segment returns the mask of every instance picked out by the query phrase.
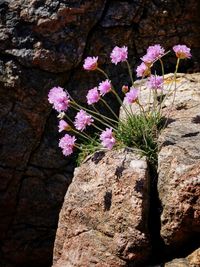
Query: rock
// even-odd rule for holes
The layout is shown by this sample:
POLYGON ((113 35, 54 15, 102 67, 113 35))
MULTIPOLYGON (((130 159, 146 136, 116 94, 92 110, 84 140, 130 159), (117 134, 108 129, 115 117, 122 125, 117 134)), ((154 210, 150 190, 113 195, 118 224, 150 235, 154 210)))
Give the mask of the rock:
POLYGON ((119 266, 127 266, 126 262, 132 263, 132 266, 138 266, 140 262, 147 261, 150 251, 150 244, 147 224, 149 204, 149 178, 146 160, 138 156, 127 150, 116 151, 114 150, 107 152, 98 152, 75 170, 73 181, 67 192, 60 215, 54 250, 54 267, 69 266, 119 266))
POLYGON ((191 254, 185 258, 183 258, 175 259, 165 264, 164 267, 199 267, 200 265, 200 249, 195 250, 192 254, 191 254))
MULTIPOLYGON (((159 139, 160 149, 158 156, 158 191, 162 207, 161 222, 161 235, 169 250, 177 249, 182 249, 187 244, 199 244, 200 230, 200 157, 200 144, 199 140, 200 132, 200 120, 199 122, 200 107, 199 103, 200 99, 200 74, 194 74, 192 75, 185 75, 176 81, 182 86, 177 91, 175 106, 170 113, 170 117, 167 128, 161 132, 159 139)), ((173 101, 169 99, 166 103, 173 101)))
MULTIPOLYGON (((119 88, 128 80, 125 64, 116 68, 110 62, 109 54, 115 45, 128 45, 130 63, 134 69, 148 45, 160 42, 165 45, 166 49, 178 42, 182 42, 192 47, 193 57, 191 61, 186 61, 181 66, 184 71, 199 70, 199 4, 196 0, 179 2, 175 1, 150 1, 145 0, 129 1, 87 0, 83 1, 49 0, 0 0, 0 47, 1 51, 0 66, 0 200, 0 266, 11 267, 21 266, 46 267, 51 264, 53 245, 59 212, 66 191, 72 176, 74 165, 74 158, 64 158, 57 147, 60 136, 57 132, 57 125, 56 114, 50 110, 50 106, 47 102, 47 95, 50 88, 57 85, 64 86, 80 101, 85 102, 85 92, 102 80, 102 76, 82 71, 83 59, 89 55, 99 55, 100 63, 107 70, 112 70, 111 78, 119 88)), ((174 63, 171 59, 166 71, 172 70, 174 63)), ((114 103, 111 98, 110 103, 114 103)))
POLYGON ((191 267, 196 267, 200 266, 200 248, 196 250, 194 252, 188 256, 187 255, 187 259, 191 267))

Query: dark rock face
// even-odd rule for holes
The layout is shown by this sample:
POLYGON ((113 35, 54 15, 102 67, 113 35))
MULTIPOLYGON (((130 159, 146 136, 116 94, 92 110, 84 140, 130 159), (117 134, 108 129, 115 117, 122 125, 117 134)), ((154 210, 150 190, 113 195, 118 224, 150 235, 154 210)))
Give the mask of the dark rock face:
MULTIPOLYGON (((179 42, 192 46, 193 61, 187 62, 183 65, 184 70, 198 68, 200 40, 199 35, 199 1, 149 1, 145 0, 125 1, 88 0, 84 1, 72 0, 68 1, 60 0, 13 0, 9 1, 0 0, 0 132, 0 258, 0 265, 8 267, 22 266, 44 267, 50 265, 59 211, 68 185, 71 181, 73 166, 73 159, 65 159, 57 147, 58 138, 55 114, 51 112, 50 107, 47 102, 47 93, 51 87, 58 84, 67 88, 72 91, 73 95, 83 99, 85 90, 94 85, 94 81, 103 78, 81 72, 82 59, 87 55, 100 55, 102 64, 109 70, 111 66, 107 59, 114 45, 128 45, 131 63, 133 67, 148 45, 159 42, 168 48, 179 42)), ((113 68, 112 78, 122 84, 127 77, 122 73, 124 66, 117 68, 113 68)))

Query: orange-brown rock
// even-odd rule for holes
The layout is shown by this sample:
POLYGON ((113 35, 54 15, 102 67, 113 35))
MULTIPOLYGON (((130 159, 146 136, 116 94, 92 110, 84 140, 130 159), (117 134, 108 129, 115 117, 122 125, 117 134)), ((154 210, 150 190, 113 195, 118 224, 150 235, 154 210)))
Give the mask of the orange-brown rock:
POLYGON ((125 149, 119 151, 115 150, 108 152, 98 152, 75 170, 73 181, 68 190, 60 215, 54 250, 54 267, 76 267, 97 266, 106 267, 110 266, 117 267, 126 266, 126 262, 132 263, 132 266, 138 266, 139 263, 144 262, 148 259, 150 251, 150 244, 147 224, 149 205, 149 178, 146 160, 125 149))

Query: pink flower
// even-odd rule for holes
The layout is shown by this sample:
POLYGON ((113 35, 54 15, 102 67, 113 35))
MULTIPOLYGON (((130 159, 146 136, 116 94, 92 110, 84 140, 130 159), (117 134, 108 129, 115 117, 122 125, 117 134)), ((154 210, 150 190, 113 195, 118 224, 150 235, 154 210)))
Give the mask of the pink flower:
POLYGON ((147 48, 147 54, 142 58, 142 62, 143 61, 148 64, 149 63, 154 63, 152 62, 158 59, 164 55, 165 51, 165 49, 159 44, 154 44, 156 45, 152 45, 147 48))
POLYGON ((173 47, 174 52, 175 52, 177 57, 181 59, 191 58, 192 56, 190 52, 191 49, 189 48, 185 45, 177 45, 173 47))
POLYGON ((111 83, 108 79, 100 83, 98 88, 100 92, 100 95, 104 96, 106 94, 111 91, 112 88, 111 83))
POLYGON ((69 97, 68 97, 66 92, 60 87, 53 87, 50 91, 48 95, 48 100, 50 104, 53 104, 53 108, 59 112, 64 111, 66 111, 69 106, 69 97))
POLYGON ((60 120, 59 123, 59 127, 58 125, 59 131, 60 132, 61 132, 65 130, 69 130, 70 129, 70 125, 65 121, 64 120, 60 120))
POLYGON ((150 46, 148 47, 146 55, 145 55, 140 59, 147 64, 151 64, 156 60, 163 56, 165 52, 164 48, 159 44, 154 44, 156 45, 150 46))
POLYGON ((150 71, 149 72, 149 67, 143 62, 137 67, 136 72, 137 77, 144 77, 148 75, 149 75, 150 71))
POLYGON ((85 130, 85 129, 87 125, 91 125, 91 123, 95 120, 93 120, 91 115, 87 114, 87 112, 81 109, 76 115, 74 124, 76 128, 76 129, 81 131, 85 130))
POLYGON ((114 139, 113 133, 111 128, 106 128, 106 130, 101 133, 100 138, 103 147, 105 147, 109 149, 112 149, 116 142, 115 137, 114 139))
POLYGON ((100 98, 99 91, 98 93, 98 89, 99 88, 95 87, 94 88, 89 90, 87 96, 86 95, 88 105, 90 105, 98 102, 100 98))
POLYGON ((96 70, 98 65, 98 57, 87 57, 84 62, 83 68, 86 70, 96 70))
POLYGON ((76 139, 75 136, 70 136, 69 134, 65 134, 65 136, 60 139, 59 143, 59 147, 62 148, 62 153, 66 156, 67 156, 73 153, 73 148, 75 144, 76 139))
POLYGON ((164 83, 163 78, 162 76, 151 75, 148 79, 147 86, 151 89, 157 89, 155 90, 159 89, 163 89, 163 81, 164 83))
POLYGON ((139 93, 138 89, 137 89, 133 87, 131 87, 129 92, 127 93, 126 94, 124 100, 126 103, 131 104, 135 102, 138 98, 138 93, 139 93))
POLYGON ((115 64, 116 65, 120 62, 126 61, 128 56, 128 50, 127 52, 128 48, 125 46, 121 47, 121 48, 117 46, 112 50, 110 57, 111 58, 111 62, 115 64))

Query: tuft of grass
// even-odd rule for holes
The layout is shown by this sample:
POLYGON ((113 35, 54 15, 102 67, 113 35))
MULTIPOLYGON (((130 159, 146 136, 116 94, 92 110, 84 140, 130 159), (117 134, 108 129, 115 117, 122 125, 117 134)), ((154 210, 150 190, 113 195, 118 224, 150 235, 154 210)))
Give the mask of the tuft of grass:
MULTIPOLYGON (((127 147, 132 148, 139 152, 142 156, 146 156, 149 162, 150 163, 155 166, 157 165, 157 158, 158 146, 157 141, 160 130, 163 128, 163 119, 159 113, 148 112, 144 117, 144 114, 135 114, 126 118, 126 119, 119 121, 117 129, 115 133, 115 137, 117 142, 118 147, 127 147)), ((98 133, 96 133, 92 139, 84 140, 80 147, 80 151, 78 156, 77 161, 78 166, 83 162, 86 157, 102 149, 99 139, 98 133)))
POLYGON ((80 166, 80 164, 84 161, 86 157, 94 153, 102 148, 99 141, 98 140, 99 137, 96 134, 92 139, 84 140, 80 146, 80 151, 77 158, 77 165, 80 166))
POLYGON ((157 164, 157 151, 158 149, 157 140, 159 132, 162 128, 162 119, 159 113, 150 112, 145 114, 147 115, 141 114, 130 116, 124 120, 119 122, 118 129, 116 135, 117 140, 125 146, 135 148, 139 150, 141 154, 146 156, 149 162, 153 164, 157 164))

